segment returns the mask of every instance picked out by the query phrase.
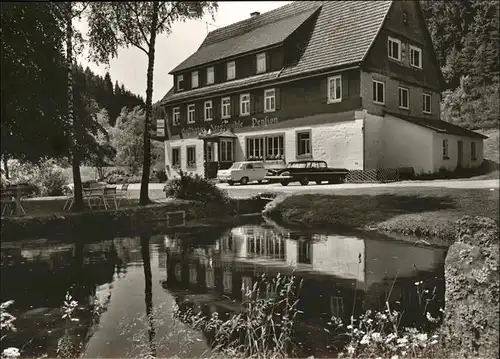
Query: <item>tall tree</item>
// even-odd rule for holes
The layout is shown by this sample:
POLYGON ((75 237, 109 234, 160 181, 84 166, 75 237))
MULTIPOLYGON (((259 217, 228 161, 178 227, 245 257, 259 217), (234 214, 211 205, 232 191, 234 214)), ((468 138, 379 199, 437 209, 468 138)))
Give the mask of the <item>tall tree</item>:
POLYGON ((118 48, 133 46, 144 52, 148 58, 146 93, 146 110, 143 135, 144 145, 144 156, 140 195, 140 204, 144 205, 150 202, 148 194, 149 176, 151 164, 150 133, 149 129, 152 115, 153 78, 156 39, 157 35, 165 32, 170 33, 172 24, 177 21, 183 21, 190 19, 202 18, 207 12, 213 15, 217 9, 217 2, 207 1, 175 1, 171 2, 161 1, 145 1, 143 2, 106 2, 92 3, 89 15, 89 35, 92 59, 97 62, 108 63, 110 58, 116 57, 118 48))
POLYGON ((66 88, 65 79, 65 58, 62 51, 64 44, 65 36, 58 10, 44 2, 2 2, 1 11, 2 21, 0 38, 2 63, 1 69, 1 103, 0 142, 2 159, 17 159, 24 161, 37 162, 45 157, 59 158, 67 154, 69 146, 68 135, 70 131, 67 125, 65 113, 66 88))

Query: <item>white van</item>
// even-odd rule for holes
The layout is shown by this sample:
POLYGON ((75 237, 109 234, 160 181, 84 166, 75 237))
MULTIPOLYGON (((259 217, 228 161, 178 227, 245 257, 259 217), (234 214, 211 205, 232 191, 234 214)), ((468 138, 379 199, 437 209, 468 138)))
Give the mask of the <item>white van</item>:
POLYGON ((219 170, 217 173, 217 179, 221 182, 226 182, 230 185, 233 185, 235 183, 239 183, 245 185, 250 182, 255 181, 262 182, 265 178, 268 170, 264 166, 263 162, 249 161, 247 162, 235 162, 229 169, 223 170, 219 170))

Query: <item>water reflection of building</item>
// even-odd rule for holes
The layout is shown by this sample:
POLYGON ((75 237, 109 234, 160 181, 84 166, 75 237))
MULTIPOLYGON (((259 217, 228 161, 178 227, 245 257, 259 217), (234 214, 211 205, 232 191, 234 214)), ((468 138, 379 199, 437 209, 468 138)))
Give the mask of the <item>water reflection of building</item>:
MULTIPOLYGON (((167 250, 167 280, 164 286, 173 290, 186 289, 192 294, 202 294, 205 301, 208 297, 204 294, 211 293, 213 302, 222 294, 238 300, 242 300, 242 287, 251 287, 263 273, 272 278, 278 274, 289 275, 293 273, 304 280, 301 295, 301 304, 310 316, 350 316, 355 301, 357 308, 382 307, 387 299, 392 302, 410 302, 415 299, 414 283, 418 278, 431 277, 438 277, 438 281, 442 281, 442 265, 445 254, 444 250, 395 242, 349 236, 331 235, 307 235, 290 233, 276 230, 271 227, 251 226, 244 226, 232 230, 221 237, 214 245, 196 248, 183 247, 181 242, 170 241, 167 250)), ((272 288, 266 287, 262 295, 272 295, 272 288)))

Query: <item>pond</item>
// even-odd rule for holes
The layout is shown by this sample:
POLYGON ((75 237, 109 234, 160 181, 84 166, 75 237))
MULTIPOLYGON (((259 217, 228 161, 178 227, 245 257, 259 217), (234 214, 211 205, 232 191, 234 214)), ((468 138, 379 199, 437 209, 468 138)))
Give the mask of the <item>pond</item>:
POLYGON ((298 319, 296 338, 301 347, 301 355, 330 356, 329 340, 324 329, 332 316, 345 319, 369 309, 384 309, 386 301, 404 313, 407 323, 414 323, 422 317, 422 310, 436 313, 444 304, 444 268, 445 249, 387 240, 369 233, 316 234, 290 231, 264 222, 229 229, 223 232, 206 232, 180 236, 166 235, 119 238, 94 238, 90 241, 72 240, 49 241, 44 239, 1 243, 1 301, 14 300, 7 311, 15 317, 16 332, 3 333, 2 348, 20 347, 22 357, 56 356, 63 349, 68 356, 119 358, 143 356, 150 351, 161 357, 201 357, 210 349, 206 334, 192 329, 174 316, 175 309, 186 305, 224 313, 237 312, 243 299, 242 285, 251 287, 264 274, 269 278, 293 274, 302 281, 299 297, 299 306, 302 312, 298 319), (78 304, 72 314, 64 319, 64 302, 68 293, 78 304))

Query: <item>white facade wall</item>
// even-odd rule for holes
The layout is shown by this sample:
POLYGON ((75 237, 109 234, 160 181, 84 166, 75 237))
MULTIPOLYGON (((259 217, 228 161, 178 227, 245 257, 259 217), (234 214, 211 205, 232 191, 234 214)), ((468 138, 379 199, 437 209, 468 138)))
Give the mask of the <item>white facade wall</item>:
MULTIPOLYGON (((325 160, 329 166, 351 169, 363 169, 363 119, 354 120, 350 121, 335 122, 312 126, 304 126, 298 127, 236 133, 234 153, 236 161, 246 161, 246 138, 283 134, 284 138, 284 153, 286 162, 310 158, 297 156, 297 132, 310 131, 311 135, 312 160, 325 160)), ((204 175, 204 166, 203 141, 199 139, 178 139, 165 142, 165 165, 171 170, 166 173, 171 178, 179 175, 178 169, 172 168, 172 148, 180 148, 181 158, 180 170, 190 173, 204 175), (197 163, 196 168, 187 168, 187 150, 188 146, 196 146, 196 157, 197 163)), ((213 152, 218 153, 216 144, 213 152)), ((214 159, 217 160, 217 154, 214 159)))
POLYGON ((433 144, 434 164, 433 171, 435 172, 442 168, 452 171, 457 168, 459 155, 458 154, 458 142, 462 141, 463 145, 462 160, 462 167, 464 168, 479 167, 483 160, 483 139, 452 135, 435 132, 433 134, 433 144), (443 139, 448 139, 448 159, 443 158, 443 139), (471 142, 476 143, 476 156, 474 160, 471 155, 471 142))
POLYGON ((170 178, 179 176, 179 170, 192 174, 204 175, 204 164, 203 141, 199 139, 192 138, 188 139, 180 139, 168 141, 165 141, 165 163, 167 175, 170 178), (196 166, 195 168, 187 166, 187 147, 191 146, 196 146, 196 166), (181 162, 179 168, 172 168, 172 148, 180 148, 180 158, 181 162))
POLYGON ((365 137, 367 169, 384 168, 413 167, 416 173, 426 172, 433 172, 434 166, 433 131, 428 129, 391 116, 387 116, 383 117, 367 114, 365 120, 365 137))
POLYGON ((312 159, 317 160, 323 160, 327 162, 328 166, 335 167, 340 167, 350 169, 362 169, 363 165, 363 136, 362 132, 363 120, 353 120, 344 122, 330 123, 314 126, 306 126, 291 128, 242 133, 237 134, 236 161, 244 161, 246 158, 246 138, 280 134, 284 134, 284 149, 285 159, 287 163, 291 161, 299 160, 304 157, 297 157, 297 132, 310 131, 311 137, 312 159))

